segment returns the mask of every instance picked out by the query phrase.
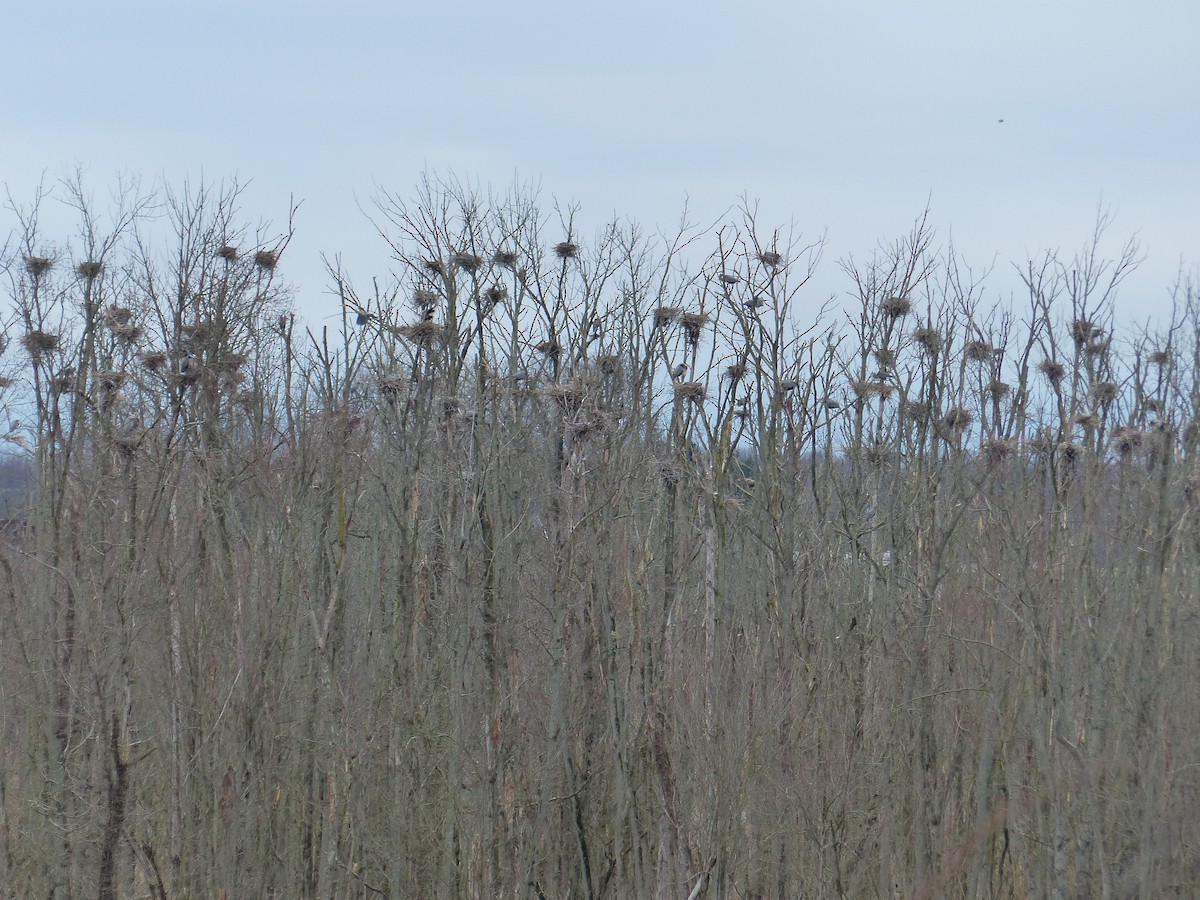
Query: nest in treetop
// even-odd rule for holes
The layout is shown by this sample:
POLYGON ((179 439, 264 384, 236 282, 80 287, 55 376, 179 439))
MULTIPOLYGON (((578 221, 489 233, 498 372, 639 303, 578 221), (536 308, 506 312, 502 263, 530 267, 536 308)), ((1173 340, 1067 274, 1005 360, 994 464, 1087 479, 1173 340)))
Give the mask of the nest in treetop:
POLYGON ((238 257, 238 249, 230 245, 225 245, 217 249, 216 256, 228 263, 234 262, 238 257))
POLYGON ((724 377, 734 384, 739 383, 746 373, 747 369, 745 363, 738 363, 730 364, 725 370, 724 377))
POLYGON ((653 314, 653 322, 655 328, 663 328, 677 320, 683 311, 680 307, 664 305, 656 308, 653 314))
POLYGON ((181 345, 189 347, 205 343, 209 338, 211 334, 211 326, 207 323, 198 323, 193 325, 182 325, 179 330, 179 340, 181 345))
POLYGON ((120 388, 128 378, 127 373, 120 371, 97 371, 95 374, 95 380, 102 390, 109 393, 114 392, 120 388))
POLYGON ((104 267, 102 262, 98 261, 86 261, 78 264, 75 271, 82 277, 89 280, 93 280, 101 275, 104 267))
POLYGON ((772 268, 779 266, 782 262, 783 258, 781 254, 773 250, 769 250, 758 253, 758 258, 763 265, 772 268))
POLYGON ((118 449, 127 454, 135 452, 148 435, 148 429, 131 424, 114 438, 114 444, 118 449))
POLYGON ((1200 505, 1200 472, 1190 478, 1186 483, 1183 490, 1183 493, 1190 506, 1200 505))
POLYGON ((60 344, 60 335, 38 330, 26 332, 22 339, 23 344, 32 357, 38 359, 44 353, 56 350, 60 344))
POLYGON ((705 389, 703 384, 699 382, 675 382, 673 386, 673 392, 676 402, 689 401, 698 405, 704 401, 706 394, 705 389))
POLYGON ((140 360, 143 367, 150 371, 155 372, 163 368, 168 363, 168 355, 162 351, 148 351, 140 354, 140 360))
POLYGON ((1046 454, 1052 451, 1056 445, 1056 439, 1053 433, 1049 430, 1043 429, 1030 438, 1028 444, 1030 449, 1038 453, 1046 454))
POLYGON ((862 452, 862 456, 865 462, 874 468, 883 468, 891 461, 894 456, 895 451, 886 444, 879 443, 875 443, 863 448, 862 452))
POLYGON ((557 358, 560 354, 562 349, 560 344, 555 339, 546 339, 534 346, 537 351, 550 358, 557 358))
POLYGON ((493 284, 486 289, 483 294, 484 300, 491 306, 496 306, 505 300, 508 295, 508 290, 504 285, 498 284, 493 284))
POLYGON ((882 302, 881 307, 882 311, 889 317, 893 319, 897 319, 906 316, 911 312, 912 306, 912 302, 905 297, 897 295, 894 295, 887 298, 882 302))
POLYGON ((1127 457, 1140 448, 1143 442, 1143 433, 1136 428, 1123 426, 1114 430, 1114 439, 1116 448, 1121 457, 1127 457))
POLYGON ((25 259, 26 270, 34 277, 39 277, 51 269, 53 265, 53 260, 44 257, 30 256, 26 256, 25 259))
POLYGON ((431 347, 437 345, 444 345, 450 341, 450 333, 449 329, 433 321, 422 321, 417 323, 401 326, 397 329, 397 333, 402 337, 424 347, 431 347))
POLYGON ((1016 450, 1016 443, 1010 439, 996 438, 985 442, 982 449, 988 466, 996 466, 1014 454, 1016 450))
POLYGON ((106 309, 104 319, 106 324, 110 327, 114 328, 129 324, 132 318, 132 310, 126 307, 115 305, 111 305, 106 309))
POLYGON ((479 255, 466 251, 459 251, 452 254, 451 259, 452 264, 470 273, 478 271, 483 266, 484 260, 479 255))
POLYGON ((723 273, 719 276, 719 280, 724 284, 731 285, 739 283, 741 279, 738 275, 731 273, 723 273))
POLYGON ((1059 384, 1065 375, 1065 367, 1060 363, 1055 360, 1047 358, 1041 361, 1037 367, 1042 374, 1045 375, 1050 382, 1055 385, 1059 384))
POLYGON ((964 352, 967 359, 973 362, 986 362, 990 360, 995 352, 993 347, 989 342, 982 340, 970 340, 964 346, 964 352))
POLYGON ((221 373, 220 384, 226 390, 231 391, 245 379, 245 374, 235 369, 231 369, 221 373))
POLYGON ((960 431, 966 429, 970 425, 973 420, 973 416, 970 410, 963 407, 954 407, 947 411, 942 420, 942 425, 947 428, 953 431, 960 431))
POLYGON ((894 366, 896 361, 894 352, 887 347, 876 349, 873 354, 880 366, 886 369, 890 369, 894 366))
POLYGON ((574 259, 578 256, 579 250, 579 246, 572 242, 566 240, 555 245, 554 250, 555 254, 562 260, 574 259))
POLYGON ((583 441, 604 431, 610 425, 602 415, 596 417, 568 423, 565 430, 574 441, 583 441))
POLYGON ((912 334, 913 340, 917 343, 930 355, 936 355, 941 349, 943 345, 943 340, 940 332, 936 329, 929 327, 923 327, 915 330, 912 334))
POLYGON ((569 382, 567 383, 550 385, 544 391, 545 396, 555 401, 566 413, 572 413, 579 409, 585 398, 585 386, 579 382, 569 382))
POLYGON ((509 249, 502 248, 494 252, 493 261, 498 265, 504 268, 513 269, 518 261, 519 257, 516 252, 509 249))
POLYGON ((413 294, 413 304, 417 309, 423 311, 435 307, 438 301, 438 294, 432 290, 425 288, 417 288, 413 294))
POLYGON ((268 250, 260 250, 255 253, 254 262, 257 267, 268 272, 274 271, 278 262, 278 253, 268 250))
POLYGON ((76 388, 77 384, 76 372, 73 366, 68 366, 57 373, 51 381, 51 388, 57 393, 64 393, 72 391, 76 388))
POLYGON ((917 401, 908 401, 903 404, 903 411, 909 418, 920 423, 924 423, 927 419, 929 414, 929 407, 926 403, 917 401))
POLYGON ((1084 319, 1074 319, 1071 324, 1071 335, 1076 345, 1081 346, 1087 343, 1098 335, 1098 329, 1091 321, 1084 319))
POLYGON ((679 483, 682 475, 679 465, 672 461, 660 461, 657 465, 659 475, 666 484, 671 485, 675 485, 679 483))
POLYGON ((1081 457, 1084 452, 1082 446, 1069 442, 1064 442, 1058 445, 1058 450, 1063 459, 1069 463, 1074 463, 1081 457))
POLYGON ((1109 350, 1111 342, 1106 338, 1101 340, 1095 340, 1088 343, 1085 348, 1085 352, 1089 357, 1103 356, 1109 350))
POLYGON ((998 400, 1007 395, 1010 391, 1010 385, 998 379, 992 379, 985 388, 994 400, 998 400))
POLYGON ((689 312, 684 314, 679 318, 684 331, 685 339, 689 344, 696 345, 699 341, 703 327, 710 321, 710 317, 704 313, 697 313, 689 312))
POLYGON ((380 395, 387 399, 394 399, 400 395, 403 391, 405 386, 405 381, 401 376, 394 374, 379 375, 378 384, 380 395))
POLYGON ((1166 366, 1170 361, 1170 353, 1166 350, 1156 350, 1151 353, 1148 358, 1151 363, 1159 367, 1166 366))
POLYGON ((221 359, 219 368, 224 371, 231 372, 236 371, 246 364, 248 358, 245 353, 237 352, 228 352, 221 359))
POLYGON ((1118 387, 1115 383, 1104 381, 1093 384, 1091 390, 1092 397, 1099 403, 1104 404, 1110 403, 1116 396, 1118 391, 1118 387))
POLYGON ((613 354, 604 354, 596 357, 595 362, 600 371, 607 376, 613 375, 619 370, 620 364, 620 356, 613 354))
POLYGON ((443 263, 437 259, 427 259, 422 262, 424 269, 432 274, 444 276, 446 271, 443 263))
POLYGON ((889 399, 896 388, 886 382, 875 380, 850 380, 850 386, 859 400, 864 400, 876 395, 884 400, 889 399))

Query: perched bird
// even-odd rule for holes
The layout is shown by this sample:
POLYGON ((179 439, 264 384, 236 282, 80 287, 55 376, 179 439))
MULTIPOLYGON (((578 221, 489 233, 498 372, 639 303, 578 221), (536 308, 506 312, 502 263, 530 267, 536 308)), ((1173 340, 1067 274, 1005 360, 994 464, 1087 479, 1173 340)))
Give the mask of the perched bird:
POLYGON ((797 379, 788 379, 781 382, 780 385, 781 390, 785 392, 790 392, 797 389, 799 387, 799 383, 797 379))
POLYGON ((374 320, 375 316, 365 311, 359 310, 356 316, 356 325, 363 326, 374 320))
POLYGON ((680 363, 671 370, 672 378, 677 381, 681 380, 686 374, 688 367, 686 363, 680 363))
POLYGON ((423 312, 422 318, 424 322, 429 322, 433 321, 435 310, 433 307, 426 307, 423 312))
POLYGON ((751 310, 756 310, 766 305, 767 300, 760 295, 756 294, 744 302, 745 307, 751 310))
POLYGON ((181 379, 186 382, 190 382, 198 380, 202 373, 203 365, 201 359, 195 355, 190 355, 181 359, 179 365, 179 374, 181 379))

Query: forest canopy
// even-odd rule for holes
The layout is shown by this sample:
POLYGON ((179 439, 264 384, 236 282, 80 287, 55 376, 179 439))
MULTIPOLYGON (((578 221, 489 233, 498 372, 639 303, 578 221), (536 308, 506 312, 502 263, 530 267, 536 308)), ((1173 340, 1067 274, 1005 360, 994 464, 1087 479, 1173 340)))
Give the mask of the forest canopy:
POLYGON ((582 234, 575 211, 518 190, 495 196, 428 175, 411 194, 379 193, 373 214, 393 275, 371 279, 327 260, 333 319, 306 323, 294 310, 287 269, 295 209, 281 228, 246 220, 238 186, 126 187, 99 210, 78 180, 60 186, 79 223, 69 240, 39 228, 40 195, 22 206, 0 262, 6 281, 0 427, 11 454, 0 548, 0 773, 0 870, 14 896, 344 897, 1148 896, 1189 895, 1200 885, 1196 641, 1200 634, 1200 280, 1181 277, 1161 331, 1116 326, 1119 289, 1141 256, 1135 241, 1104 257, 1105 216, 1077 254, 1045 253, 1017 269, 1024 294, 1012 305, 989 301, 985 281, 935 237, 926 213, 896 241, 837 264, 854 307, 847 316, 810 290, 824 243, 761 223, 750 204, 718 226, 653 235, 628 222, 582 234))

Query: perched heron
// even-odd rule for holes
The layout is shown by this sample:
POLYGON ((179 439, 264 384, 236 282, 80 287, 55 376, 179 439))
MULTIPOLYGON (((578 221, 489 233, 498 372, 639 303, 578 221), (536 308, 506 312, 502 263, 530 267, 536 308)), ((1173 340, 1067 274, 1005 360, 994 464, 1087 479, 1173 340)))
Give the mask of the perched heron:
POLYGON ((686 373, 688 368, 687 363, 680 363, 671 370, 672 378, 677 381, 682 380, 686 373))

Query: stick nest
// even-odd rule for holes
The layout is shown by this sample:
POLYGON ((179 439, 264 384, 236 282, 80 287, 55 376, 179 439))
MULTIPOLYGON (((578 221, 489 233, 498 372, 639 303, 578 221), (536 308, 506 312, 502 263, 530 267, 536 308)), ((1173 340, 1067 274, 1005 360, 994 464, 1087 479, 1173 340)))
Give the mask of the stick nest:
POLYGON ((911 301, 904 297, 896 295, 887 298, 882 302, 881 307, 882 311, 891 319, 897 319, 906 316, 911 312, 912 306, 911 301))
POLYGON ((685 340, 692 346, 698 345, 702 330, 712 319, 705 313, 688 312, 680 315, 680 321, 684 331, 685 340))
POLYGON ((470 273, 474 273, 480 269, 483 265, 484 261, 482 257, 468 251, 458 251, 453 254, 451 258, 452 264, 470 273))
POLYGON ((673 391, 674 397, 677 402, 689 401, 697 405, 701 404, 704 400, 706 396, 705 388, 702 382, 676 382, 673 386, 673 391))
POLYGON ((36 360, 40 358, 42 354, 56 350, 60 344, 60 335, 39 330, 35 330, 26 333, 22 339, 22 343, 31 356, 36 360))
POLYGON ((1053 385, 1057 386, 1062 380, 1066 372, 1065 367, 1060 363, 1053 359, 1048 358, 1043 360, 1038 364, 1037 368, 1053 385))
POLYGON ((515 251, 505 248, 501 248, 494 253, 493 262, 499 266, 508 269, 513 269, 518 261, 519 256, 515 251))
POLYGON ((25 256, 25 264, 27 272, 35 278, 42 276, 53 267, 53 260, 45 257, 31 256, 25 256))
POLYGON ((450 330, 444 326, 432 321, 423 321, 417 323, 401 326, 396 330, 400 336, 423 347, 429 348, 447 345, 450 340, 450 330))
POLYGON ((933 356, 938 354, 942 348, 944 343, 941 333, 936 329, 929 327, 922 327, 913 331, 912 336, 913 340, 929 355, 933 356))
POLYGON ((655 328, 664 328, 677 320, 682 313, 682 309, 677 306, 662 305, 656 308, 653 314, 653 323, 655 328))

